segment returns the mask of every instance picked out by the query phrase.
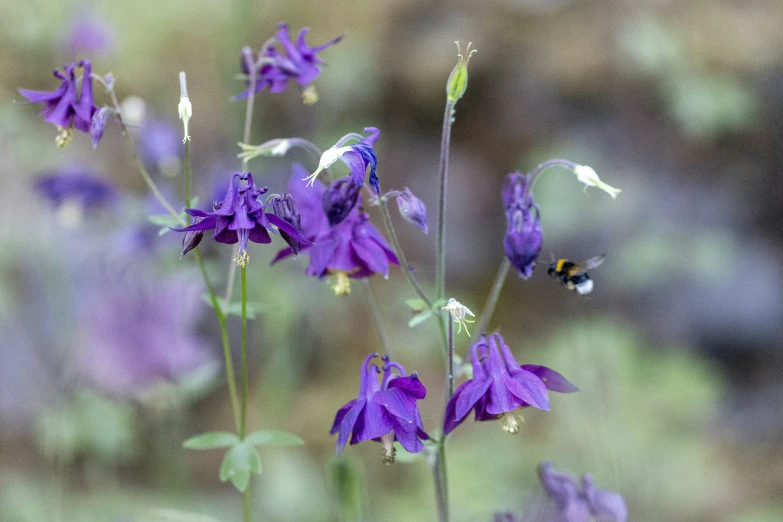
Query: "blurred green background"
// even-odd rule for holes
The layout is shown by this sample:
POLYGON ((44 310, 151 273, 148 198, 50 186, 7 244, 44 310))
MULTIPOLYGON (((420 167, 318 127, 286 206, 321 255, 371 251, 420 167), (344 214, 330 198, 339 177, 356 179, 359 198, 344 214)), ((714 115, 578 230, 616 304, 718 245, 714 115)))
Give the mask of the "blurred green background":
MULTIPOLYGON (((96 152, 82 135, 62 151, 53 144, 55 132, 16 91, 17 87, 53 90, 51 70, 66 61, 90 57, 97 74, 114 73, 120 100, 179 131, 177 74, 186 70, 194 115, 191 126, 196 194, 206 203, 238 165, 236 144, 242 133, 244 104, 228 101, 239 91, 239 48, 259 47, 284 19, 296 30, 308 25, 313 46, 345 33, 344 41, 322 53, 327 64, 316 83, 321 101, 306 107, 296 89, 257 96, 252 142, 301 135, 325 149, 347 132, 379 126, 379 175, 386 189, 409 187, 429 206, 431 231, 436 215, 438 156, 445 81, 455 61, 455 40, 474 42, 468 91, 458 105, 452 141, 448 225, 448 294, 480 312, 503 254, 504 217, 499 195, 504 174, 559 156, 594 167, 605 182, 624 189, 618 200, 582 188, 566 171, 549 171, 535 187, 546 239, 539 268, 529 282, 510 275, 493 321, 521 362, 553 366, 581 388, 579 394, 552 396, 552 412, 530 412, 517 437, 505 435, 497 423, 464 423, 449 440, 448 463, 455 520, 491 520, 494 511, 519 510, 540 491, 534 468, 541 459, 578 474, 591 472, 599 486, 623 493, 634 521, 783 521, 782 259, 783 69, 783 3, 777 0, 680 2, 549 0, 310 2, 256 1, 20 2, 0 2, 0 372, 0 518, 3 522, 180 520, 177 509, 225 521, 240 520, 239 494, 216 477, 221 452, 186 452, 181 440, 206 430, 229 429, 232 421, 222 377, 219 337, 192 260, 179 261, 179 237, 150 235, 146 215, 155 212, 116 125, 111 122, 96 152), (119 310, 136 290, 156 302, 141 319, 129 314, 115 329, 152 331, 206 355, 195 371, 127 393, 109 393, 90 378, 106 346, 89 303, 115 299, 119 310), (120 203, 73 223, 34 191, 35 178, 43 172, 79 165, 118 185, 120 203), (606 251, 608 261, 592 274, 597 288, 588 300, 565 291, 543 274, 550 255, 580 260, 606 251), (104 29, 108 40, 91 54, 71 39, 85 19, 104 29), (147 236, 143 245, 124 241, 128 230, 147 236), (167 327, 180 313, 192 320, 167 327)), ((337 462, 329 431, 335 411, 357 393, 360 360, 380 347, 359 284, 348 297, 335 297, 326 283, 304 276, 305 259, 267 266, 277 248, 254 245, 250 294, 258 314, 251 324, 251 427, 291 431, 307 441, 304 447, 263 449, 264 474, 252 484, 257 520, 342 520, 341 499, 355 494, 366 520, 435 520, 432 480, 426 460, 382 466, 378 444, 351 445, 337 462)), ((397 359, 429 387, 421 412, 428 431, 438 426, 445 394, 442 359, 433 322, 409 330, 405 299, 415 296, 397 269, 388 280, 371 279, 397 359)), ((434 277, 434 240, 394 216, 410 261, 429 288, 434 277)), ((314 169, 311 158, 297 151, 284 158, 252 160, 251 171, 274 192, 285 190, 292 159, 314 169)), ((107 362, 118 375, 146 353, 145 338, 115 332, 112 349, 126 349, 126 358, 107 362)), ((158 183, 182 203, 180 153, 152 165, 158 183)), ((207 245, 205 254, 216 285, 222 293, 231 250, 207 245)), ((230 318, 231 336, 238 348, 238 319, 230 318)), ((469 347, 465 336, 458 338, 460 353, 469 347)))

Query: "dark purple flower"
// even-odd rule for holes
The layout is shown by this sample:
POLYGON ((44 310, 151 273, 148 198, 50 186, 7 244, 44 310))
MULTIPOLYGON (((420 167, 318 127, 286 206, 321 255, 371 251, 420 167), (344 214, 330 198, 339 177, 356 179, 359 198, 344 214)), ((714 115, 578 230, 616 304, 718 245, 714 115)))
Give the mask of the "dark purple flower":
POLYGON ((423 230, 426 234, 428 233, 427 218, 427 212, 426 207, 423 202, 412 193, 409 188, 405 187, 403 191, 398 194, 396 199, 401 216, 409 223, 423 230))
MULTIPOLYGON (((315 181, 312 188, 305 188, 297 180, 301 167, 295 166, 290 187, 301 213, 303 234, 313 243, 302 246, 301 251, 309 254, 311 261, 305 273, 321 278, 331 275, 337 277, 333 288, 338 295, 350 293, 350 278, 366 278, 378 273, 388 278, 389 264, 400 265, 391 247, 369 220, 369 216, 356 206, 341 223, 330 227, 327 216, 322 204, 327 188, 319 181, 315 181)), ((272 262, 274 263, 293 254, 291 247, 280 251, 272 262)))
POLYGON ((246 266, 249 261, 247 250, 248 241, 259 243, 271 243, 270 231, 276 233, 280 231, 302 243, 309 242, 295 227, 273 213, 266 212, 267 205, 258 202, 258 197, 266 193, 267 187, 257 188, 254 184, 252 174, 235 172, 232 176, 223 202, 210 213, 195 209, 186 209, 187 214, 203 219, 187 227, 172 229, 179 232, 203 231, 214 229, 212 238, 220 243, 229 244, 239 243, 239 256, 236 260, 240 266, 246 266))
POLYGON ((350 168, 350 176, 358 186, 363 186, 368 166, 369 168, 369 183, 377 194, 380 194, 379 180, 376 173, 377 157, 373 147, 379 136, 380 131, 374 127, 366 127, 363 132, 370 135, 365 136, 355 133, 350 133, 344 136, 332 147, 322 154, 317 171, 303 179, 308 181, 308 186, 312 186, 320 172, 334 164, 339 158, 350 168), (344 144, 351 140, 357 140, 357 142, 347 146, 344 144))
POLYGON ((539 478, 549 498, 553 501, 553 505, 549 506, 547 520, 553 522, 589 522, 593 516, 599 522, 625 522, 627 518, 627 507, 621 495, 615 492, 595 488, 591 475, 583 475, 581 490, 574 480, 569 476, 554 470, 551 463, 545 462, 538 467, 539 478))
POLYGON ((85 170, 67 170, 49 173, 38 177, 35 183, 36 190, 55 205, 58 212, 58 218, 66 225, 74 225, 78 223, 82 214, 113 203, 117 198, 117 192, 113 185, 100 177, 85 170))
POLYGON ((507 257, 523 279, 529 278, 532 274, 538 256, 543 244, 543 233, 540 222, 540 208, 534 203, 532 193, 529 189, 530 175, 517 173, 508 174, 503 190, 503 200, 507 221, 507 230, 504 242, 504 246, 507 257), (535 208, 535 218, 531 211, 535 208))
MULTIPOLYGON (((183 237, 182 244, 182 249, 180 259, 186 254, 190 251, 194 249, 199 245, 203 238, 204 234, 204 230, 198 230, 194 231, 190 231, 185 233, 183 237)), ((194 225, 195 224, 199 223, 204 219, 199 217, 195 217, 193 221, 194 225)))
POLYGON ((368 440, 382 442, 384 450, 384 462, 390 464, 394 462, 395 454, 393 443, 396 439, 409 453, 417 453, 425 449, 422 440, 430 439, 424 430, 416 401, 426 397, 426 388, 419 380, 416 372, 408 376, 404 368, 396 362, 390 362, 388 357, 383 357, 384 364, 382 381, 380 385, 377 379, 382 370, 375 364, 369 362, 379 354, 374 353, 367 356, 362 365, 358 397, 346 404, 338 410, 330 434, 338 433, 336 452, 339 456, 347 443, 354 444, 368 440))
POLYGON ((167 120, 153 116, 145 119, 139 131, 139 147, 142 158, 147 165, 159 170, 164 170, 171 165, 176 165, 183 152, 182 133, 181 127, 176 127, 167 120))
POLYGON ((207 344, 195 334, 201 308, 199 297, 204 290, 198 281, 180 276, 164 278, 153 276, 148 268, 141 270, 130 266, 117 273, 96 275, 107 279, 96 281, 94 274, 81 295, 77 325, 81 349, 79 353, 79 372, 86 380, 105 393, 120 397, 135 397, 157 382, 175 381, 211 361, 207 344))
MULTIPOLYGON (((274 196, 271 201, 272 210, 276 216, 284 220, 302 234, 301 215, 295 203, 294 199, 290 193, 274 196)), ((298 255, 301 247, 299 240, 287 234, 284 230, 280 230, 280 235, 288 244, 294 255, 298 255)))
MULTIPOLYGON (((301 86, 306 87, 316 79, 320 72, 320 67, 324 62, 317 54, 341 40, 342 35, 318 47, 310 47, 304 40, 310 28, 304 28, 300 30, 296 43, 291 40, 288 24, 281 22, 275 37, 282 47, 282 52, 279 52, 273 39, 262 49, 262 57, 267 60, 260 66, 256 83, 256 93, 267 87, 274 93, 285 91, 290 78, 301 86)), ((247 64, 249 59, 256 60, 253 54, 243 50, 241 67, 243 73, 249 75, 250 70, 247 64)), ((249 89, 234 98, 236 100, 246 98, 249 93, 249 89)))
POLYGON ((32 103, 45 103, 46 105, 42 113, 44 120, 56 126, 61 131, 57 141, 59 146, 65 146, 71 138, 73 128, 89 134, 93 119, 94 113, 98 110, 94 103, 91 73, 91 63, 85 59, 79 62, 73 62, 69 65, 64 65, 64 72, 57 70, 53 71, 54 76, 61 80, 61 85, 53 92, 34 91, 20 88, 19 92, 32 103), (76 67, 83 67, 80 90, 75 74, 76 67))
POLYGON ((519 429, 518 414, 508 414, 520 408, 531 406, 544 410, 550 410, 547 390, 565 393, 577 391, 576 387, 569 382, 560 374, 546 367, 533 365, 520 366, 501 336, 497 333, 490 335, 488 344, 486 334, 472 348, 473 379, 465 382, 459 386, 447 405, 444 423, 444 433, 448 434, 464 421, 471 410, 475 410, 476 421, 485 421, 503 418, 503 429, 509 433, 516 434, 519 429))
POLYGON ((350 177, 344 177, 333 182, 324 192, 322 200, 323 208, 330 226, 334 226, 340 223, 346 218, 356 205, 360 194, 361 186, 354 183, 350 177))
POLYGON ((71 56, 86 55, 94 56, 103 54, 110 50, 113 44, 112 28, 104 21, 94 16, 78 13, 73 19, 65 39, 65 46, 68 50, 71 56))

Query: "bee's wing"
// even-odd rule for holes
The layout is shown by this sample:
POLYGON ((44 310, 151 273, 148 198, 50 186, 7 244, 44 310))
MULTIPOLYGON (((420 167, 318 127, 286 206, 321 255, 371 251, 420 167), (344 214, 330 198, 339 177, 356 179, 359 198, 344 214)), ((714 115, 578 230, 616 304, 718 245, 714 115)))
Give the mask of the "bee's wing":
POLYGON ((596 256, 576 264, 568 270, 568 276, 574 276, 586 273, 587 271, 597 267, 602 264, 607 254, 601 254, 603 255, 596 256))

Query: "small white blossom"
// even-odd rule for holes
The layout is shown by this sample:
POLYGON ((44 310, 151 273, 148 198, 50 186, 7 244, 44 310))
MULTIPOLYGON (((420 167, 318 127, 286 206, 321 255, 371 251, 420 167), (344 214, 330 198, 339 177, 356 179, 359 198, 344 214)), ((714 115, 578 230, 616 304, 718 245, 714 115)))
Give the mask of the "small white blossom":
POLYGON ((453 298, 450 298, 445 306, 441 307, 450 313, 454 322, 458 324, 459 328, 457 333, 459 334, 464 326, 467 334, 470 335, 467 325, 469 323, 474 323, 475 321, 467 319, 467 316, 475 317, 472 311, 453 298))
POLYGON ((601 181, 594 169, 585 165, 580 165, 574 168, 574 172, 577 176, 578 181, 585 184, 585 187, 592 186, 607 192, 614 200, 621 191, 621 189, 615 188, 601 181))
POLYGON ((321 171, 332 166, 343 154, 353 149, 350 147, 332 147, 324 152, 321 156, 317 170, 312 174, 302 180, 308 182, 306 186, 313 186, 316 178, 321 171))
POLYGON ((190 141, 190 137, 188 131, 188 126, 189 120, 192 116, 192 105, 188 97, 181 97, 178 107, 179 115, 180 119, 183 121, 184 127, 184 134, 183 143, 190 141))

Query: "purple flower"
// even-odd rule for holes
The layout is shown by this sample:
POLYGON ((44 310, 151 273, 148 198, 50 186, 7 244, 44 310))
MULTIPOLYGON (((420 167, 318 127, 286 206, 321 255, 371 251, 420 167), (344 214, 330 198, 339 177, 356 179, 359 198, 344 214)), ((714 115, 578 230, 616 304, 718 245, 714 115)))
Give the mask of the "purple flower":
POLYGON ((569 476, 554 470, 551 463, 545 462, 540 464, 538 470, 539 478, 548 496, 554 503, 547 508, 549 512, 546 520, 553 522, 589 522, 591 516, 602 522, 625 522, 627 518, 627 507, 621 495, 615 492, 596 488, 590 475, 583 475, 581 490, 574 480, 569 476))
POLYGON ((508 174, 503 190, 503 200, 507 221, 507 230, 504 242, 505 252, 510 262, 517 270, 521 278, 526 279, 531 277, 538 256, 543 244, 543 233, 540 222, 540 211, 538 205, 534 204, 532 193, 529 189, 530 175, 517 173, 508 174), (535 208, 535 219, 531 210, 535 208))
POLYGON ((57 140, 58 146, 63 147, 67 144, 73 133, 73 128, 89 134, 93 120, 93 116, 98 109, 94 104, 91 73, 91 64, 87 59, 64 66, 64 72, 57 70, 53 71, 54 76, 61 80, 61 85, 53 92, 34 91, 20 88, 19 92, 32 103, 45 103, 46 105, 42 113, 44 120, 56 126, 61 132, 57 140), (75 74, 76 67, 83 67, 80 90, 75 74))
POLYGON ((342 222, 350 213, 356 205, 360 196, 361 185, 356 185, 350 177, 344 177, 333 182, 324 192, 322 199, 323 208, 330 226, 334 226, 342 222))
POLYGON ((84 55, 100 55, 110 50, 113 44, 112 28, 102 20, 96 17, 82 13, 75 16, 74 17, 70 26, 64 44, 71 56, 84 55))
POLYGON ((139 132, 139 147, 142 158, 146 164, 160 170, 164 170, 171 165, 176 165, 182 153, 183 148, 182 139, 182 132, 180 128, 176 127, 167 120, 155 117, 146 118, 139 132))
POLYGON ((199 296, 204 290, 196 280, 183 277, 153 278, 149 269, 142 270, 129 267, 119 273, 108 276, 104 275, 105 281, 97 281, 93 275, 80 300, 81 306, 77 323, 82 350, 79 354, 79 367, 81 375, 95 387, 111 395, 121 397, 135 397, 149 387, 161 381, 174 381, 211 361, 207 344, 195 334, 201 306, 199 296))
MULTIPOLYGON (((298 210, 291 193, 285 193, 282 195, 274 195, 271 201, 272 210, 276 216, 284 220, 302 234, 301 215, 298 210)), ((301 244, 299 240, 291 236, 283 230, 280 230, 280 235, 288 244, 294 255, 298 255, 301 248, 301 244)))
POLYGON ((519 429, 518 414, 507 414, 521 408, 532 406, 546 411, 550 409, 547 390, 563 393, 569 393, 579 390, 560 374, 546 367, 533 365, 520 366, 501 336, 497 333, 490 335, 488 344, 485 334, 472 348, 473 379, 465 382, 459 386, 447 405, 444 423, 444 433, 448 434, 464 421, 471 410, 475 410, 475 421, 487 421, 503 418, 503 430, 514 435, 519 429))
MULTIPOLYGON (((260 67, 256 84, 256 93, 267 87, 274 93, 285 91, 290 78, 303 87, 310 85, 320 73, 320 67, 324 62, 317 54, 341 40, 342 35, 318 47, 310 47, 304 40, 310 28, 304 28, 300 30, 296 43, 291 41, 288 24, 281 22, 275 37, 282 47, 282 52, 279 52, 273 40, 268 43, 262 51, 265 62, 260 67)), ((252 54, 245 51, 242 55, 242 72, 249 75, 250 71, 247 63, 249 58, 255 62, 255 58, 252 54)), ((236 100, 246 98, 249 94, 249 89, 234 98, 236 100)))
POLYGON ((422 441, 430 439, 424 430, 416 401, 426 397, 426 388, 419 380, 416 372, 408 376, 404 368, 396 362, 390 362, 387 356, 382 357, 384 362, 382 383, 379 384, 377 374, 382 373, 376 364, 369 362, 379 354, 374 353, 367 356, 362 365, 358 397, 346 404, 338 410, 330 434, 338 433, 336 452, 339 455, 350 440, 351 445, 368 440, 374 440, 382 443, 384 450, 384 463, 390 464, 394 462, 395 454, 393 443, 396 439, 410 453, 421 452, 424 448, 422 441))
POLYGON ((308 181, 307 186, 313 186, 318 175, 323 169, 328 168, 340 159, 350 168, 350 176, 359 187, 364 184, 367 169, 369 166, 369 183, 378 195, 380 192, 379 181, 376 174, 377 157, 373 147, 379 136, 380 131, 374 127, 366 127, 363 132, 370 135, 365 136, 355 133, 350 133, 344 136, 332 147, 323 153, 316 171, 302 180, 308 181), (344 144, 351 140, 357 140, 357 142, 347 146, 344 144))
POLYGON ((212 238, 220 243, 229 244, 239 243, 239 256, 236 260, 239 265, 245 267, 249 261, 247 250, 248 241, 259 243, 271 243, 269 232, 282 232, 302 243, 309 242, 295 227, 273 213, 266 212, 267 205, 260 203, 257 198, 267 192, 267 187, 257 188, 254 184, 252 174, 235 172, 231 177, 228 189, 222 203, 216 205, 213 212, 209 213, 196 209, 185 209, 188 214, 201 220, 187 227, 172 229, 179 232, 203 231, 214 229, 212 238))
POLYGON ((409 223, 423 230, 426 234, 428 233, 427 218, 427 212, 426 207, 423 202, 412 193, 409 188, 405 187, 403 191, 398 194, 396 199, 401 216, 409 223))
MULTIPOLYGON (((312 188, 304 188, 297 180, 301 167, 295 166, 290 186, 291 191, 299 206, 303 233, 313 244, 303 245, 300 251, 309 253, 310 261, 306 274, 322 278, 331 274, 337 278, 333 288, 337 295, 343 295, 350 292, 350 278, 366 278, 378 273, 388 278, 389 264, 400 265, 391 247, 369 220, 369 216, 357 207, 350 211, 345 219, 337 225, 330 226, 323 204, 326 198, 327 188, 319 181, 315 181, 312 188)), ((280 251, 272 262, 274 263, 293 254, 293 250, 289 247, 280 251)))
POLYGON ((40 176, 36 179, 35 186, 37 191, 57 206, 72 202, 76 203, 85 210, 109 204, 115 201, 117 196, 116 190, 112 184, 87 170, 75 169, 73 170, 65 170, 48 173, 40 176))

